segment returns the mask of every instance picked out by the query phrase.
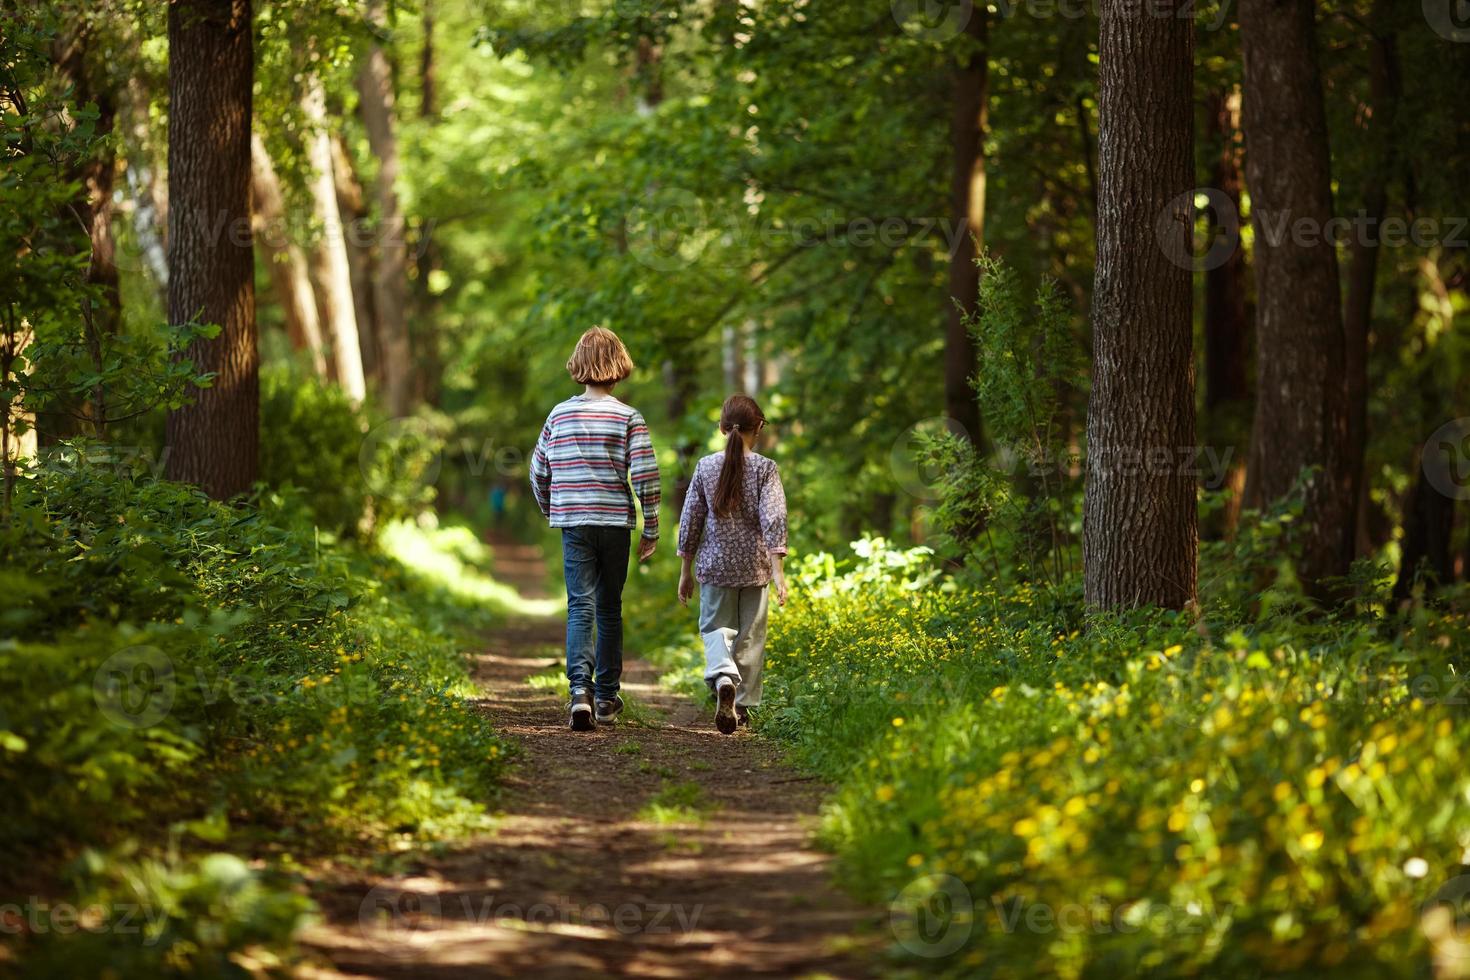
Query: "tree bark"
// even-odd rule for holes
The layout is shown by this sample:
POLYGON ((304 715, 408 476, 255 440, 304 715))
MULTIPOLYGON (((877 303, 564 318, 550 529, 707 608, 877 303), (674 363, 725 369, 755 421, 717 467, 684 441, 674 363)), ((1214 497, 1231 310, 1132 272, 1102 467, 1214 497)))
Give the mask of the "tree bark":
POLYGON ((1240 15, 1244 69, 1243 124, 1255 231, 1257 302, 1257 395, 1247 487, 1247 505, 1261 507, 1290 494, 1305 469, 1313 468, 1305 483, 1305 507, 1298 572, 1307 593, 1329 602, 1339 595, 1330 580, 1346 575, 1353 555, 1356 502, 1348 469, 1344 339, 1336 252, 1324 232, 1333 213, 1326 119, 1317 60, 1313 0, 1241 0, 1240 15))
POLYGON ((324 378, 328 376, 326 355, 306 258, 299 245, 292 240, 279 181, 264 142, 257 135, 252 137, 252 181, 255 242, 260 248, 278 301, 282 308, 288 335, 293 350, 306 353, 317 376, 324 378))
POLYGON ((353 402, 360 403, 365 397, 366 389, 343 222, 337 198, 331 135, 327 128, 323 89, 319 80, 313 75, 308 81, 303 104, 310 130, 306 135, 308 157, 314 173, 309 185, 319 226, 316 241, 311 251, 316 292, 327 334, 331 338, 334 378, 353 402))
POLYGON ((952 151, 951 216, 958 233, 950 260, 945 347, 944 391, 947 416, 961 427, 968 438, 978 445, 982 439, 979 405, 971 380, 976 367, 977 348, 964 319, 975 310, 978 300, 979 270, 976 264, 977 250, 983 246, 986 196, 986 162, 984 145, 988 111, 988 32, 986 10, 977 5, 968 20, 965 33, 979 46, 954 73, 953 119, 951 129, 952 151))
MULTIPOLYGON (((375 320, 377 325, 384 401, 391 416, 397 417, 409 413, 413 375, 412 353, 407 322, 408 262, 405 221, 396 187, 399 171, 399 157, 393 122, 394 96, 388 60, 380 46, 373 45, 357 79, 360 109, 370 147, 379 164, 376 185, 377 214, 377 253, 372 280, 375 320)), ((383 0, 371 0, 368 18, 379 25, 384 19, 383 0)))
POLYGON ((368 226, 365 194, 352 156, 341 133, 334 132, 331 140, 334 182, 338 207, 342 222, 363 371, 368 382, 382 384, 381 354, 382 346, 373 291, 374 261, 370 238, 364 231, 368 226))
POLYGON ((167 422, 168 478, 196 484, 212 497, 223 499, 248 490, 258 474, 259 424, 258 360, 250 221, 251 118, 254 65, 251 0, 174 0, 168 11, 170 118, 169 148, 168 315, 172 324, 196 321, 220 326, 218 337, 194 341, 186 355, 198 371, 215 373, 211 386, 196 392, 194 403, 169 413, 167 422))
POLYGON ((1220 519, 1209 529, 1216 534, 1233 534, 1241 508, 1247 450, 1241 444, 1248 440, 1250 421, 1249 352, 1251 325, 1247 296, 1246 253, 1239 240, 1241 204, 1241 164, 1238 126, 1239 92, 1216 92, 1207 97, 1205 114, 1210 140, 1219 147, 1210 173, 1210 185, 1224 196, 1223 209, 1211 207, 1211 241, 1234 234, 1237 244, 1225 261, 1205 271, 1203 330, 1205 348, 1204 427, 1217 460, 1230 455, 1222 486, 1207 486, 1212 490, 1227 488, 1231 493, 1220 519))
POLYGON ((1376 0, 1370 20, 1369 59, 1369 115, 1366 135, 1372 156, 1363 193, 1362 229, 1353 236, 1349 247, 1348 283, 1343 317, 1345 362, 1344 372, 1347 424, 1345 469, 1354 510, 1354 553, 1367 544, 1366 518, 1368 485, 1364 471, 1367 430, 1368 370, 1369 343, 1376 282, 1380 228, 1388 203, 1387 187, 1394 165, 1394 130, 1400 87, 1396 32, 1390 26, 1393 14, 1386 0, 1376 0))
POLYGON ((1187 0, 1170 0, 1146 13, 1131 0, 1105 0, 1100 10, 1097 258, 1093 308, 1094 368, 1087 426, 1086 491, 1084 507, 1084 587, 1088 604, 1111 609, 1150 604, 1179 609, 1195 600, 1198 544, 1195 482, 1186 464, 1195 442, 1191 271, 1175 258, 1188 253, 1191 229, 1193 174, 1193 24, 1181 8, 1187 0))
MULTIPOLYGON (((1400 565, 1392 594, 1395 600, 1402 601, 1412 596, 1415 585, 1422 582, 1425 595, 1454 580, 1454 560, 1451 550, 1455 505, 1455 500, 1445 495, 1426 478, 1422 454, 1416 454, 1413 480, 1404 513, 1404 533, 1400 565)), ((1442 452, 1441 447, 1425 445, 1422 452, 1442 452)))

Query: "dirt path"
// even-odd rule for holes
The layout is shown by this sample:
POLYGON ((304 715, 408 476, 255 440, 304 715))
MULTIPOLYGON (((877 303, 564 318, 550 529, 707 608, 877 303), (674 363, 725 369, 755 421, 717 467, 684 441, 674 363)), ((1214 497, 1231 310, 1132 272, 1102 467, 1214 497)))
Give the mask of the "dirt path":
MULTIPOLYGON (((408 873, 381 880, 347 874, 317 888, 325 919, 304 938, 333 968, 317 975, 399 977, 553 977, 864 976, 879 945, 876 915, 841 897, 829 883, 829 859, 808 844, 821 788, 783 765, 773 745, 744 731, 729 737, 715 733, 705 708, 659 688, 652 667, 636 659, 625 663, 624 687, 634 708, 622 725, 574 734, 564 724, 564 690, 528 684, 527 679, 560 668, 561 620, 509 622, 491 636, 474 664, 485 707, 501 732, 519 741, 523 753, 506 786, 496 832, 444 853, 415 855, 408 873)), ((540 563, 523 549, 500 545, 499 574, 532 592, 540 580, 540 563)))

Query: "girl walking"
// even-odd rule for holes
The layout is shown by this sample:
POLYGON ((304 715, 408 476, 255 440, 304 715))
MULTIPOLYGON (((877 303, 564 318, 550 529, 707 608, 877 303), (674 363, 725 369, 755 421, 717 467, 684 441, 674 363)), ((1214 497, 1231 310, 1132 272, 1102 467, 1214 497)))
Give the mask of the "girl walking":
POLYGON ((705 679, 716 697, 715 727, 726 735, 748 721, 748 709, 759 705, 770 586, 774 585, 776 601, 783 606, 788 592, 782 563, 787 550, 787 517, 785 497, 776 462, 753 451, 767 421, 756 402, 746 395, 732 395, 723 405, 719 429, 727 438, 725 450, 699 460, 686 496, 679 529, 678 554, 683 561, 678 590, 679 601, 687 606, 697 580, 700 586, 699 628, 706 651, 705 679))

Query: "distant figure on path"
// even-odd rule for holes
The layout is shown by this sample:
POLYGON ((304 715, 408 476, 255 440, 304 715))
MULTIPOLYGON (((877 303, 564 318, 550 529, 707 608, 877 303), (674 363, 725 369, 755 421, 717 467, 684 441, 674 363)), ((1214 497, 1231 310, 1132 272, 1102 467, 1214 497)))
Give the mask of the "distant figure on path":
POLYGON ((767 421, 756 402, 746 395, 732 395, 723 405, 719 429, 727 438, 725 451, 704 457, 698 463, 685 500, 679 529, 678 552, 683 561, 678 588, 678 600, 687 606, 697 580, 700 585, 699 629, 707 652, 705 679, 716 697, 715 727, 729 735, 740 725, 748 724, 748 710, 760 703, 768 607, 768 586, 774 584, 777 603, 784 606, 788 592, 782 564, 787 550, 787 514, 785 497, 776 462, 753 451, 767 421))
POLYGON ((531 459, 530 480, 537 505, 552 527, 562 529, 565 580, 567 595, 566 670, 569 687, 569 727, 575 731, 591 731, 597 722, 613 724, 624 705, 619 695, 623 652, 622 592, 627 576, 631 531, 637 527, 634 494, 643 508, 644 526, 637 553, 640 563, 652 556, 657 545, 660 496, 659 472, 647 425, 639 412, 612 396, 614 386, 632 373, 634 365, 623 343, 612 331, 595 326, 583 334, 566 365, 572 379, 585 386, 584 392, 558 404, 547 418, 531 459))

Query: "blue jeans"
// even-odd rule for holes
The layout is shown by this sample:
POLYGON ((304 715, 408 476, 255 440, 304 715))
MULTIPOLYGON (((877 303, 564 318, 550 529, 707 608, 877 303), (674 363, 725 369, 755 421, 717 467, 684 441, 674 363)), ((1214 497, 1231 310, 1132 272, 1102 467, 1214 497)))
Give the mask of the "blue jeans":
POLYGON ((616 696, 620 687, 623 648, 622 591, 627 578, 632 530, 624 527, 601 526, 563 528, 564 575, 567 593, 566 672, 572 696, 591 689, 598 700, 606 700, 616 696))

